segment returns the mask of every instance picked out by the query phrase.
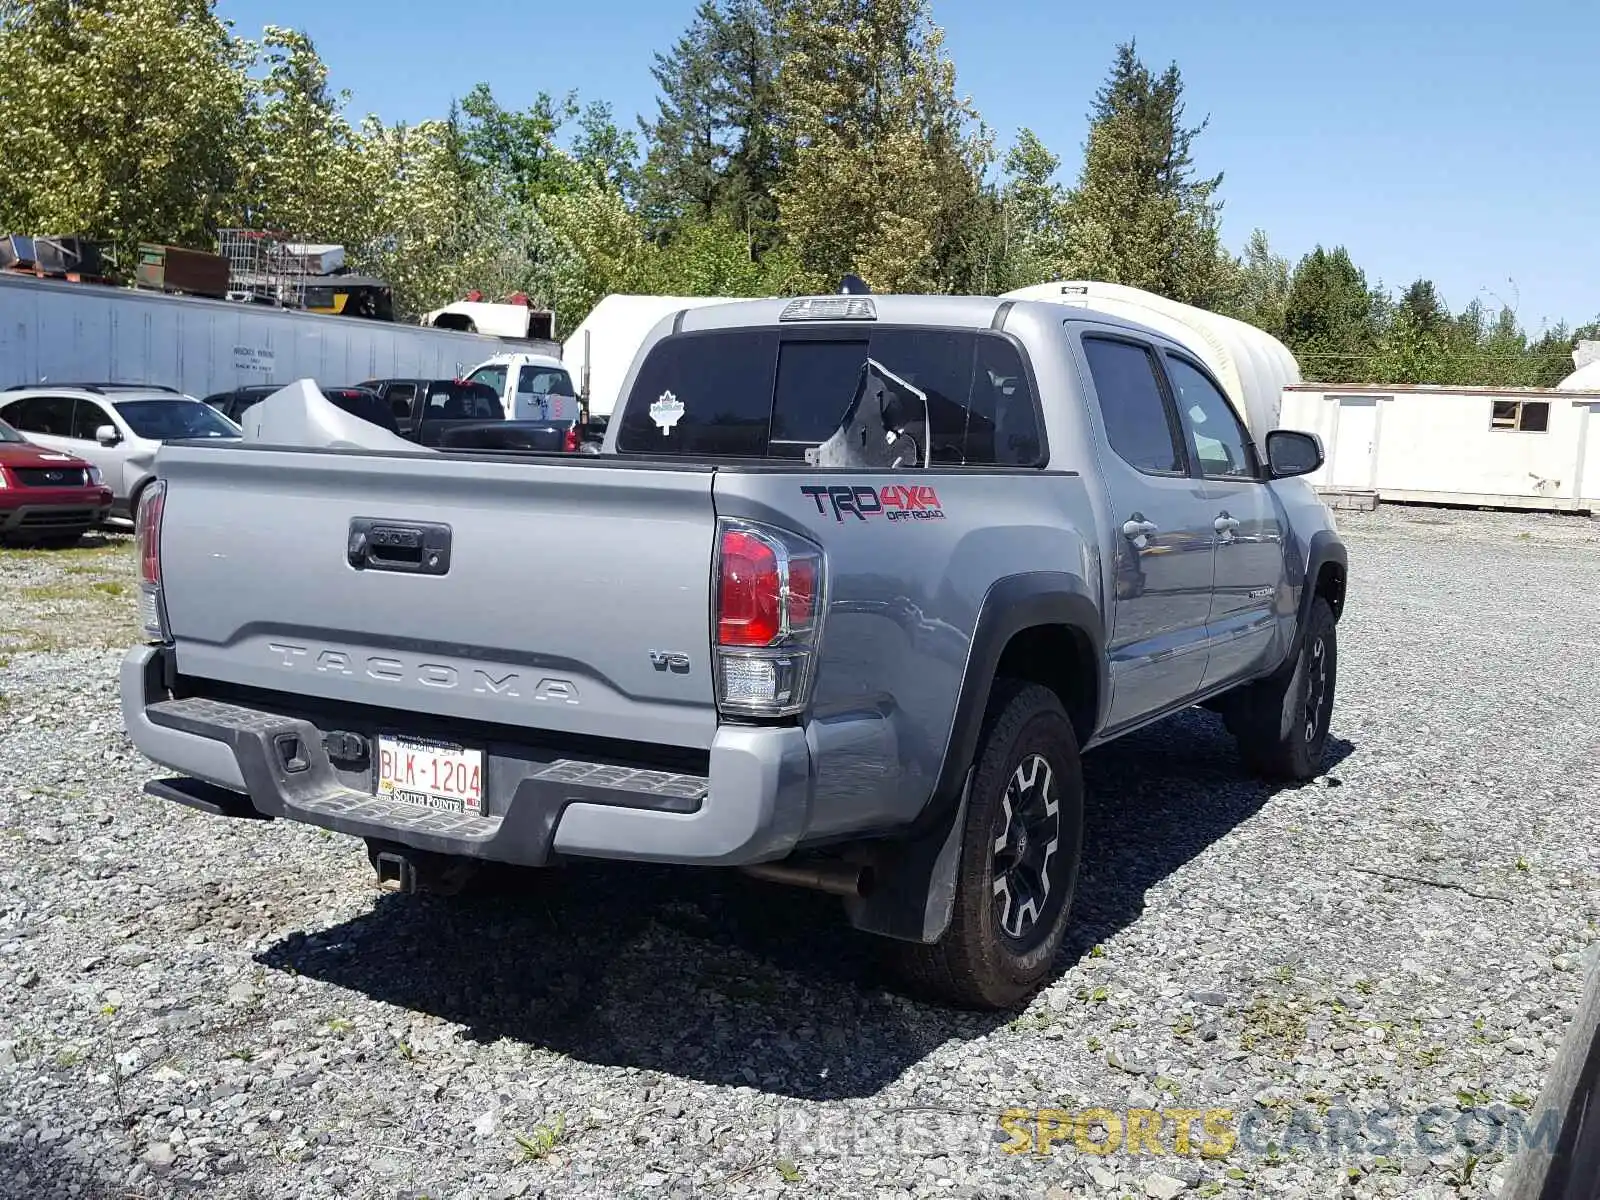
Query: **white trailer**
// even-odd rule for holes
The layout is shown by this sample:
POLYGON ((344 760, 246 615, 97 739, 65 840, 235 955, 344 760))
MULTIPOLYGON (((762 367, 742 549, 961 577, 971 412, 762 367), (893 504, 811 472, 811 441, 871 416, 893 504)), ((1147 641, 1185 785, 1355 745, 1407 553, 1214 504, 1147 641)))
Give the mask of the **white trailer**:
POLYGON ((608 418, 613 413, 621 386, 645 337, 661 318, 678 310, 731 302, 733 297, 686 297, 615 294, 603 297, 564 342, 561 359, 573 376, 591 418, 608 418))
POLYGON ((1058 281, 1006 292, 1005 298, 1048 301, 1105 313, 1140 323, 1183 344, 1209 368, 1240 411, 1258 444, 1279 423, 1281 398, 1285 388, 1301 383, 1298 361, 1282 342, 1250 324, 1135 288, 1096 281, 1058 281))
POLYGON ((456 378, 494 354, 518 350, 560 356, 559 343, 504 338, 396 323, 98 285, 0 274, 0 385, 80 381, 160 384, 199 397, 241 386, 311 379, 327 385, 347 385, 372 378, 456 378))

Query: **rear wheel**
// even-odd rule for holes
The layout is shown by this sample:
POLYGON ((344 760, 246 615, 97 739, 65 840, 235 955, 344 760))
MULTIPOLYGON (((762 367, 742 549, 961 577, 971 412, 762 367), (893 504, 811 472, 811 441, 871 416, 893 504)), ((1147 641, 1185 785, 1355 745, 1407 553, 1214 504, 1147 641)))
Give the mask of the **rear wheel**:
POLYGON ((1272 780, 1303 781, 1319 774, 1326 749, 1337 678, 1337 646, 1336 623, 1329 601, 1319 596, 1312 603, 1300 650, 1291 668, 1245 689, 1229 707, 1226 719, 1247 764, 1257 773, 1272 780))
POLYGON ((1009 1007, 1024 999, 1049 976, 1064 937, 1082 855, 1083 835, 1083 786, 1076 735, 1058 697, 1046 687, 1001 680, 992 699, 971 785, 951 923, 939 943, 904 947, 902 965, 909 982, 919 990, 961 1006, 988 1009, 1009 1007))

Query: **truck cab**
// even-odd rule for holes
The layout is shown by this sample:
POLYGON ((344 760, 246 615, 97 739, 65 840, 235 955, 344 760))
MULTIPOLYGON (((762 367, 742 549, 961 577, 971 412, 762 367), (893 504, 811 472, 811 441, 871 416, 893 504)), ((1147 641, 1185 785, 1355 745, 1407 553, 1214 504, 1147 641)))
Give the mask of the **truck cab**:
POLYGON ((570 373, 560 360, 552 356, 524 353, 509 353, 494 356, 468 373, 466 382, 487 384, 499 397, 508 419, 524 421, 566 420, 577 422, 582 420, 581 404, 570 373))

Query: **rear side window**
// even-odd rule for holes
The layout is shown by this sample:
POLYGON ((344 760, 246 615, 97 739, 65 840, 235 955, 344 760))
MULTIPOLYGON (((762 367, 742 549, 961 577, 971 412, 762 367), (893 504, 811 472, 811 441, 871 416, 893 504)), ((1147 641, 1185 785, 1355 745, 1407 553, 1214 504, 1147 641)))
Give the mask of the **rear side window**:
POLYGON ((69 396, 37 396, 18 401, 6 407, 3 414, 8 423, 20 431, 51 436, 70 437, 73 426, 74 398, 69 396))
POLYGON ((391 384, 385 394, 393 416, 397 422, 409 420, 416 389, 415 385, 410 383, 391 384))
POLYGON ((497 396, 504 395, 507 372, 507 367, 502 365, 480 367, 468 377, 471 382, 481 383, 492 388, 497 396))
POLYGON ((1155 361, 1149 350, 1133 343, 1098 337, 1084 337, 1083 345, 1110 446, 1120 459, 1143 473, 1161 475, 1185 475, 1187 470, 1173 422, 1158 381, 1155 361))
POLYGON ((1019 351, 1007 338, 986 332, 885 327, 877 330, 848 329, 796 336, 768 328, 674 335, 659 342, 642 365, 622 416, 617 448, 622 452, 766 458, 799 460, 838 431, 869 371, 926 403, 930 461, 947 465, 1039 465, 1043 450, 1035 402, 1019 351))

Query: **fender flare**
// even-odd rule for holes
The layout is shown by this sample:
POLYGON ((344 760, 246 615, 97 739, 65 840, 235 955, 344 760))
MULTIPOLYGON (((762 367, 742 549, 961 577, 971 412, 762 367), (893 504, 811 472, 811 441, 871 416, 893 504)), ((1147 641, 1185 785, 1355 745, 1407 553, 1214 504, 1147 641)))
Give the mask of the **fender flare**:
MULTIPOLYGON (((1286 662, 1292 664, 1297 660, 1317 593, 1316 586, 1323 567, 1329 564, 1335 564, 1348 581, 1348 555, 1346 547, 1335 530, 1320 529, 1311 535, 1308 547, 1306 568, 1298 603, 1296 625, 1286 662)), ((1341 589, 1337 602, 1333 604, 1335 622, 1342 616, 1344 593, 1341 589)))
POLYGON ((984 598, 971 642, 940 771, 923 811, 904 836, 881 847, 872 890, 864 897, 846 901, 847 916, 856 929, 900 940, 931 943, 941 938, 951 919, 969 787, 996 672, 1006 646, 1017 633, 1033 627, 1060 626, 1074 631, 1086 643, 1096 670, 1095 730, 1102 724, 1109 701, 1108 665, 1104 650, 1104 621, 1087 582, 1065 572, 1031 572, 1002 577, 991 586, 984 598))

